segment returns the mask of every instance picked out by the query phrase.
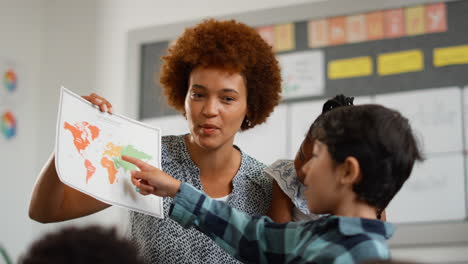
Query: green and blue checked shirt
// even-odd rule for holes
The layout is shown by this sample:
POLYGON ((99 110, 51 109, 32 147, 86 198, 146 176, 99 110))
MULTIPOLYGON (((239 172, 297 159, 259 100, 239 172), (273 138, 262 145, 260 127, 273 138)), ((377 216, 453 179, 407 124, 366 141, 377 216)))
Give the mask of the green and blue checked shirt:
POLYGON ((281 224, 274 223, 271 219, 265 216, 259 217, 252 217, 231 207, 224 203, 210 198, 189 184, 183 183, 173 202, 170 212, 170 217, 184 227, 188 228, 193 226, 211 238, 228 253, 241 261, 249 263, 359 263, 366 260, 389 259, 390 253, 385 240, 392 235, 394 229, 391 224, 375 220, 334 216, 324 216, 317 220, 296 222, 281 224))

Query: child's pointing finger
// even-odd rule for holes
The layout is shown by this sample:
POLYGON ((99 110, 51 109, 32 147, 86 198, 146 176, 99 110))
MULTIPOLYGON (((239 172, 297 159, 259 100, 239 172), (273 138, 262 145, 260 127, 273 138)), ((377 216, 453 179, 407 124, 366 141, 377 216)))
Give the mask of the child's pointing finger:
POLYGON ((154 167, 145 162, 141 160, 130 156, 122 155, 122 160, 126 161, 127 162, 131 163, 139 168, 140 170, 145 171, 150 171, 154 169, 154 167))

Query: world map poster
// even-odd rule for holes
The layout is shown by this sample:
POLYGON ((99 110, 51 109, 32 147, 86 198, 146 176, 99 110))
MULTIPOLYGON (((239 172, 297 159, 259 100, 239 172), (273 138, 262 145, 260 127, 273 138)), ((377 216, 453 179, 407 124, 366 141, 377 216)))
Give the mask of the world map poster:
POLYGON ((162 198, 153 195, 143 196, 136 191, 130 179, 130 171, 138 169, 133 165, 122 160, 122 155, 131 156, 142 160, 160 169, 161 160, 161 130, 121 115, 102 112, 95 106, 62 86, 57 121, 56 144, 56 154, 55 163, 60 180, 67 185, 106 203, 119 206, 143 213, 163 218, 163 209, 162 198))

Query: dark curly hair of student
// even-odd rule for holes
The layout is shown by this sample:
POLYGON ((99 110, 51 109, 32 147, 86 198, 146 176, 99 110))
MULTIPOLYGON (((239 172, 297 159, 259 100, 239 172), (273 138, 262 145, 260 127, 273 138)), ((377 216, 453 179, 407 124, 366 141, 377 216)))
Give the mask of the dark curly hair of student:
POLYGON ((352 106, 354 101, 354 97, 347 97, 342 94, 338 94, 340 95, 337 95, 331 99, 327 100, 324 104, 322 109, 322 113, 329 111, 338 107, 345 106, 352 106))
POLYGON ((319 116, 311 127, 308 134, 313 138, 326 144, 333 160, 338 164, 344 162, 347 157, 353 157, 358 160, 362 175, 362 179, 353 186, 353 191, 357 194, 358 198, 377 209, 377 215, 379 216, 410 175, 415 161, 422 161, 423 158, 408 120, 398 112, 379 105, 360 105, 356 106, 343 106, 326 112, 319 116))
POLYGON ((53 233, 47 234, 33 243, 25 255, 20 258, 20 264, 87 264, 92 263, 113 264, 117 263, 126 264, 141 264, 145 263, 139 256, 136 248, 130 241, 118 236, 115 228, 104 228, 97 226, 83 227, 85 228, 69 227, 65 228, 53 233))
POLYGON ((247 93, 248 122, 243 122, 241 127, 242 131, 251 128, 266 121, 268 117, 279 102, 281 90, 281 78, 279 65, 271 48, 261 37, 255 29, 235 20, 221 21, 213 19, 208 19, 197 25, 187 29, 168 50, 168 54, 162 57, 163 61, 160 78, 168 104, 172 106, 179 111, 184 112, 184 103, 188 88, 189 76, 193 69, 199 66, 204 67, 218 67, 229 72, 240 73, 246 81, 247 93))

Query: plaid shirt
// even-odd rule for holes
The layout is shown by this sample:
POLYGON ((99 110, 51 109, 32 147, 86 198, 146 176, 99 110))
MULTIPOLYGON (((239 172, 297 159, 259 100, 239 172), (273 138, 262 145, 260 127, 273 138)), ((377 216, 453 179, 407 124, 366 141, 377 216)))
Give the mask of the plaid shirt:
POLYGON ((252 217, 233 208, 224 203, 210 198, 190 185, 183 182, 170 210, 170 217, 186 228, 193 226, 211 238, 227 252, 243 262, 251 263, 359 263, 366 260, 389 259, 390 253, 385 240, 393 234, 393 228, 391 224, 375 220, 334 216, 325 216, 317 220, 310 221, 292 222, 284 224, 277 224, 267 217, 252 217))

